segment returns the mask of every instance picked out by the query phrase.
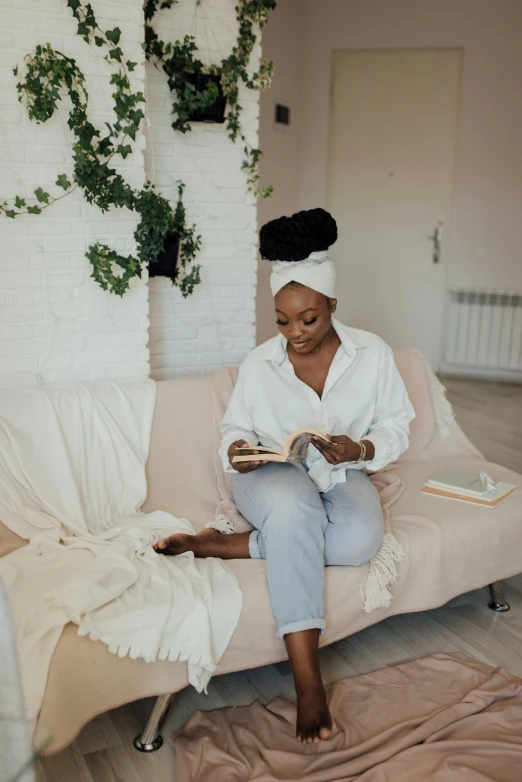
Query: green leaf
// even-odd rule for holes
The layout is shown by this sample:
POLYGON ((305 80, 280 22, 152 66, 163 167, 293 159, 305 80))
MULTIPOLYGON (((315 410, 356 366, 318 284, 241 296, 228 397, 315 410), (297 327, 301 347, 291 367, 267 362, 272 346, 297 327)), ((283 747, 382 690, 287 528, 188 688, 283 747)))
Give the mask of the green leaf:
POLYGON ((27 212, 31 214, 39 214, 43 211, 42 210, 40 207, 36 206, 28 206, 27 208, 27 212))
POLYGON ((37 199, 40 203, 49 203, 50 195, 50 194, 46 192, 40 187, 34 191, 34 192, 37 199))
POLYGON ((131 152, 132 154, 132 147, 129 145, 124 145, 120 144, 117 148, 117 152, 125 159, 131 152))
POLYGON ((18 64, 13 70, 13 72, 14 76, 18 76, 18 64))
POLYGON ((16 196, 15 201, 15 207, 19 209, 20 209, 26 206, 26 204, 25 199, 21 198, 18 196, 16 196))
POLYGON ((99 155, 103 155, 104 157, 108 157, 113 151, 112 147, 113 147, 111 136, 107 136, 102 139, 98 145, 97 151, 99 155))
POLYGON ((77 34, 87 39, 88 42, 89 31, 89 27, 83 22, 79 22, 77 30, 77 34))
POLYGON ((17 212, 16 212, 13 210, 6 210, 5 213, 6 217, 13 219, 17 216, 17 212))
POLYGON ((80 0, 67 0, 67 6, 70 8, 74 11, 78 10, 81 4, 80 0))
POLYGON ((96 46, 100 47, 104 45, 105 42, 104 42, 103 38, 99 37, 100 36, 95 36, 95 38, 94 38, 96 46))
POLYGON ((122 61, 123 52, 121 48, 117 47, 118 48, 112 49, 110 50, 109 54, 110 58, 115 60, 121 63, 122 61))
POLYGON ((106 38, 112 43, 116 46, 118 45, 121 35, 121 30, 116 26, 113 30, 109 30, 105 32, 106 38))
POLYGON ((57 179, 55 184, 59 187, 63 188, 65 190, 69 189, 71 186, 71 182, 66 178, 68 177, 64 174, 60 174, 57 179))
POLYGON ((133 111, 129 112, 129 117, 133 122, 136 126, 139 126, 140 120, 144 118, 145 115, 141 109, 140 109, 133 111))
POLYGON ((123 132, 128 135, 135 141, 136 137, 136 133, 138 129, 137 126, 133 125, 128 125, 123 128, 123 132))
POLYGON ((137 64, 136 62, 127 61, 126 64, 127 67, 130 72, 133 72, 137 64))

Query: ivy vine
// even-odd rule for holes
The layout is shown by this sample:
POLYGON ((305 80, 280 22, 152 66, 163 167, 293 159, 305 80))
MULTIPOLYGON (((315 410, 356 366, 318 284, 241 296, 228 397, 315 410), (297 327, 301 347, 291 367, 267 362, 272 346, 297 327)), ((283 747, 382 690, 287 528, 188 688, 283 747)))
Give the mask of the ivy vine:
MULTIPOLYGON (((29 118, 38 123, 47 122, 53 115, 61 98, 61 88, 65 88, 72 104, 67 123, 74 135, 72 183, 64 173, 59 175, 55 184, 64 193, 54 194, 37 187, 34 193, 37 204, 27 204, 24 198, 17 196, 11 205, 7 202, 0 203, 0 212, 11 219, 23 214, 38 214, 78 187, 82 189, 87 201, 98 206, 104 213, 112 206, 134 210, 141 216, 134 235, 138 249, 138 258, 120 255, 106 245, 97 243, 89 247, 86 255, 92 266, 92 276, 103 289, 122 296, 128 288, 132 277, 141 277, 143 265, 156 262, 168 232, 179 234, 181 274, 171 279, 181 290, 183 296, 189 295, 200 281, 200 267, 196 265, 187 270, 200 248, 200 237, 196 235, 195 226, 188 226, 182 199, 183 185, 178 185, 178 201, 174 211, 166 198, 158 194, 149 182, 141 191, 132 188, 110 163, 116 154, 125 158, 133 151, 129 139, 135 140, 144 114, 140 106, 145 100, 142 92, 132 92, 129 75, 138 64, 125 58, 119 43, 121 35, 119 28, 103 31, 98 25, 90 3, 83 4, 80 0, 66 0, 78 24, 77 33, 88 43, 106 49, 105 59, 110 63, 117 63, 118 69, 112 76, 115 123, 105 122, 106 129, 102 131, 89 122, 87 111, 89 98, 84 77, 75 60, 52 48, 50 44, 36 46, 34 54, 25 56, 26 76, 17 86, 19 100, 26 104, 29 118)), ((148 0, 146 5, 157 6, 157 0, 148 0)), ((168 7, 172 0, 163 0, 162 7, 168 7)), ((18 66, 13 73, 18 76, 18 66)))
POLYGON ((237 0, 236 13, 239 29, 238 37, 230 55, 221 61, 220 65, 205 66, 194 54, 198 50, 194 36, 187 35, 180 41, 169 43, 160 40, 153 28, 152 21, 158 8, 171 8, 178 0, 146 0, 145 5, 145 53, 148 60, 161 65, 168 78, 169 89, 175 94, 173 105, 175 117, 171 127, 185 134, 190 128, 189 118, 195 113, 211 106, 218 96, 218 87, 212 80, 200 92, 187 77, 191 74, 207 73, 219 76, 221 87, 228 102, 229 109, 226 119, 228 135, 233 142, 240 141, 243 145, 244 157, 242 168, 246 173, 249 190, 264 198, 272 194, 274 186, 260 187, 259 161, 263 152, 249 144, 242 130, 240 120, 242 108, 239 102, 239 89, 241 84, 252 90, 265 89, 270 86, 274 64, 262 58, 258 70, 252 75, 248 75, 248 65, 257 39, 256 30, 262 29, 268 20, 269 12, 277 6, 276 0, 237 0))

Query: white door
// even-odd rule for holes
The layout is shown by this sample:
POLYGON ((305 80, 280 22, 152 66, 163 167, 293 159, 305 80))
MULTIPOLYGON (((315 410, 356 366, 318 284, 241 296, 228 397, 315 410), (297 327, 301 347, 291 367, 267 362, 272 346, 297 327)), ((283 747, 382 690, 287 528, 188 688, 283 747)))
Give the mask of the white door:
POLYGON ((339 239, 330 252, 338 267, 339 317, 344 323, 379 334, 394 348, 417 347, 423 350, 434 368, 440 365, 446 289, 444 234, 448 227, 457 128, 462 51, 457 49, 338 51, 333 54, 328 207, 338 221, 339 239), (443 224, 438 263, 435 256, 436 242, 426 237, 434 234, 438 224, 443 224))

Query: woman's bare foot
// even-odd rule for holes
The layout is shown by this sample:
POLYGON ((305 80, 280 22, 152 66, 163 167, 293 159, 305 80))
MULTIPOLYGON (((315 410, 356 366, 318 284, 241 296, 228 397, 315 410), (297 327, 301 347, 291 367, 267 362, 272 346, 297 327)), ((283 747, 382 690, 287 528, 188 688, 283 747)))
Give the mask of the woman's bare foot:
POLYGON ((301 631, 285 634, 284 639, 292 669, 297 696, 296 738, 302 743, 311 744, 316 744, 331 737, 332 731, 332 719, 327 706, 326 695, 322 681, 318 655, 319 629, 310 629, 301 631))
POLYGON ((194 544, 198 544, 195 539, 198 536, 187 534, 175 534, 160 540, 153 547, 157 553, 175 556, 190 551, 194 551, 194 544))
POLYGON ((322 684, 318 687, 311 687, 305 691, 297 694, 297 711, 296 734, 297 740, 302 743, 311 744, 317 744, 330 738, 332 734, 332 719, 326 703, 326 696, 324 688, 322 684))
POLYGON ((248 540, 251 533, 226 535, 212 528, 206 528, 194 535, 186 534, 175 534, 159 541, 154 547, 156 553, 174 556, 191 551, 197 557, 203 558, 208 557, 218 557, 224 559, 250 558, 248 540))

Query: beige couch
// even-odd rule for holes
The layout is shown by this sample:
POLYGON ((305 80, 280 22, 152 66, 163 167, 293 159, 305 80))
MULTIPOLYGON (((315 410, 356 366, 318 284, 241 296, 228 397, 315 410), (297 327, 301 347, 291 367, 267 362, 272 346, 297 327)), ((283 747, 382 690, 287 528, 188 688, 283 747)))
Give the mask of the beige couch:
MULTIPOLYGON (((421 358, 413 350, 395 354, 417 415, 412 425, 410 450, 393 469, 404 479, 407 489, 392 509, 394 531, 407 553, 397 584, 392 587, 394 598, 390 607, 367 614, 361 610, 359 588, 365 570, 335 567, 326 569, 327 629, 320 642, 325 646, 394 614, 420 611, 441 605, 457 595, 507 578, 522 571, 521 497, 518 491, 495 510, 478 507, 420 494, 423 483, 432 473, 449 464, 472 470, 485 468, 493 476, 522 486, 522 476, 502 467, 487 463, 455 422, 451 424, 449 438, 443 439, 437 430, 428 374, 421 358)), ((52 741, 46 751, 53 754, 66 746, 92 717, 118 706, 146 696, 174 693, 188 686, 186 663, 159 662, 152 664, 111 655, 104 645, 76 635, 76 626, 68 625, 54 655, 39 722, 51 729, 52 741)), ((144 510, 163 509, 190 519, 198 529, 213 517, 218 500, 212 453, 212 405, 207 377, 159 382, 148 466, 149 495, 144 510)), ((220 666, 220 674, 265 665, 286 658, 284 643, 276 637, 276 626, 269 603, 264 561, 233 561, 228 564, 237 574, 244 594, 240 621, 220 666)), ((24 543, 0 524, 0 557, 24 543)), ((146 745, 152 742, 159 718, 164 713, 168 697, 160 699, 152 722, 142 737, 146 745)))

